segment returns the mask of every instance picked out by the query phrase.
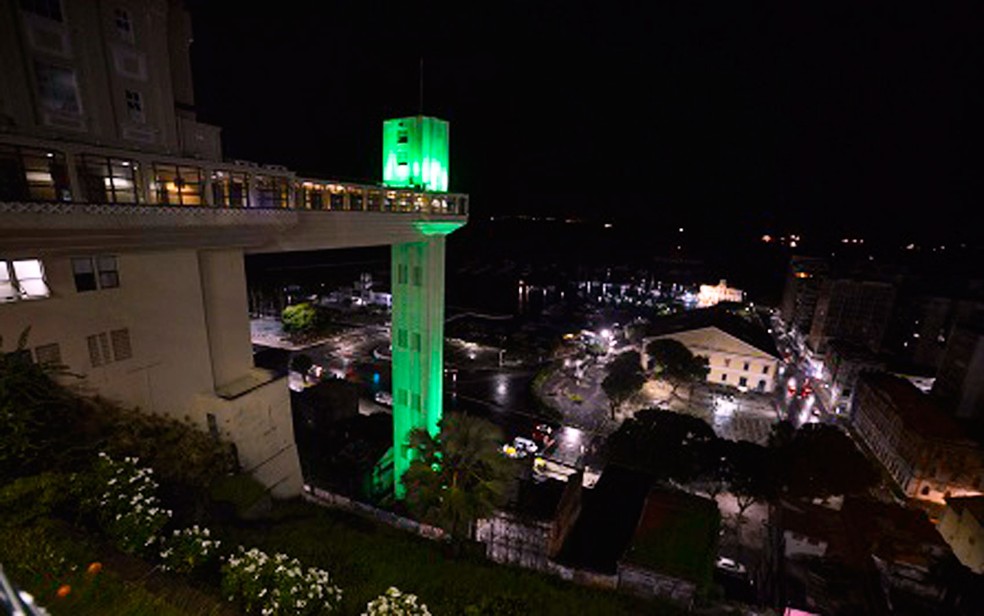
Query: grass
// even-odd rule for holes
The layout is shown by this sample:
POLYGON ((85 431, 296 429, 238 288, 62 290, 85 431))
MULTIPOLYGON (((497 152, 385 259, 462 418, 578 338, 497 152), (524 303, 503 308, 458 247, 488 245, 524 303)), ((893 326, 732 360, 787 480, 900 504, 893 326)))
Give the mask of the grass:
POLYGON ((672 606, 642 601, 609 591, 595 590, 564 582, 554 577, 526 570, 496 565, 479 557, 459 556, 452 559, 444 546, 359 517, 305 503, 278 503, 270 520, 250 526, 228 526, 216 529, 229 546, 237 544, 291 554, 306 563, 327 569, 344 592, 342 613, 359 615, 367 603, 391 585, 418 595, 434 614, 648 614, 681 613, 672 606))
POLYGON ((35 598, 36 603, 54 615, 89 616, 115 615, 138 616, 178 616, 187 615, 220 616, 236 614, 232 606, 221 599, 217 589, 195 587, 184 578, 163 573, 142 560, 122 554, 102 544, 92 536, 62 521, 50 519, 24 526, 0 526, 0 559, 9 578, 35 598))

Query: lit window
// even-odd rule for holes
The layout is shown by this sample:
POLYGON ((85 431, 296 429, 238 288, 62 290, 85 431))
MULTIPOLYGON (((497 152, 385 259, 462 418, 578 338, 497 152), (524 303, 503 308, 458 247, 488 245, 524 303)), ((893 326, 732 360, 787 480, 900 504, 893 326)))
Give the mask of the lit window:
POLYGON ((4 145, 0 145, 0 200, 19 201, 71 201, 72 195, 69 185, 68 174, 64 153, 43 149, 4 145))
POLYGON ((143 123, 145 120, 144 112, 142 102, 142 96, 139 91, 125 90, 125 98, 128 117, 132 121, 138 123, 143 123))
POLYGON ((30 260, 6 261, 0 261, 0 302, 7 302, 22 299, 33 299, 46 298, 51 294, 44 278, 43 267, 40 260, 32 259, 30 260))
POLYGON ((77 169, 84 200, 89 203, 138 203, 143 201, 141 177, 138 171, 139 163, 134 160, 101 157, 86 154, 78 157, 77 169))
POLYGON ((4 261, 0 261, 0 301, 5 302, 12 301, 18 298, 18 293, 10 271, 8 262, 4 261))

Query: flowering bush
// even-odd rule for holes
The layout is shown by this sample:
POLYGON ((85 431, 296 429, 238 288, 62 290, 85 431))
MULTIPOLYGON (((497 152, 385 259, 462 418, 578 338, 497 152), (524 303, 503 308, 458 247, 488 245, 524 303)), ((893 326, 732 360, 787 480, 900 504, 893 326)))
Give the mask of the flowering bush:
POLYGON ((172 535, 162 540, 163 548, 159 554, 163 562, 162 566, 163 570, 186 574, 190 573, 216 558, 220 542, 210 539, 210 532, 208 528, 200 528, 197 524, 192 527, 173 531, 172 535))
POLYGON ((231 600, 239 598, 247 612, 267 616, 304 616, 322 614, 335 610, 340 604, 342 593, 338 587, 331 584, 329 574, 317 568, 303 568, 299 561, 279 553, 271 557, 256 548, 246 551, 240 546, 238 552, 230 557, 222 569, 222 591, 231 600))
POLYGON ((115 460, 101 451, 90 477, 92 488, 83 500, 83 507, 94 512, 101 527, 122 551, 136 553, 146 550, 156 539, 158 534, 172 516, 172 511, 162 508, 156 494, 158 484, 152 477, 152 469, 139 467, 137 457, 127 457, 120 461, 115 460))
POLYGON ((419 603, 416 595, 403 593, 395 587, 390 587, 387 591, 367 604, 362 616, 431 616, 426 605, 419 603))

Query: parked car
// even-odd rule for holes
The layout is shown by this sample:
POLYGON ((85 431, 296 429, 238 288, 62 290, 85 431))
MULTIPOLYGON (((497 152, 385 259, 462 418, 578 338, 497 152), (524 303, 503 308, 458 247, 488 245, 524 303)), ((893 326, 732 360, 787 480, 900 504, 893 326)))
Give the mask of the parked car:
POLYGON ((724 557, 718 557, 715 566, 718 569, 728 572, 741 575, 745 575, 748 572, 744 565, 730 558, 724 557))

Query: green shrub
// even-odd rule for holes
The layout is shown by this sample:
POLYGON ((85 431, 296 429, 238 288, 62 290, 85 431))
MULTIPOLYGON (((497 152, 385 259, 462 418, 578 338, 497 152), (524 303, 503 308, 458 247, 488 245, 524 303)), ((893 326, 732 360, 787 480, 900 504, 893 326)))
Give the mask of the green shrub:
POLYGON ((55 513, 70 508, 72 500, 69 488, 71 483, 68 476, 56 473, 44 473, 37 475, 19 478, 0 488, 0 526, 20 526, 29 524, 39 519, 51 516, 55 513))
POLYGON ((302 334, 311 331, 316 326, 318 314, 316 308, 311 304, 306 302, 286 307, 283 311, 281 316, 281 320, 284 332, 291 334, 302 334))

